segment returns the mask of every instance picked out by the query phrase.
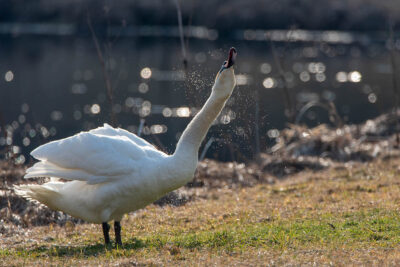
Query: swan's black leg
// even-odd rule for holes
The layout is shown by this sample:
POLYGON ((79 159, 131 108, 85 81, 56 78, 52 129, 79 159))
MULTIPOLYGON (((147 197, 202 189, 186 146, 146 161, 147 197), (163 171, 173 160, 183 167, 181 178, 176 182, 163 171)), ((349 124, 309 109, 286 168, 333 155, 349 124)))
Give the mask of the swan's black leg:
POLYGON ((121 227, 120 222, 116 221, 114 223, 114 227, 115 233, 116 243, 118 246, 122 246, 121 231, 121 227))
POLYGON ((108 223, 107 222, 103 222, 102 225, 103 232, 104 236, 105 244, 108 245, 110 244, 110 240, 109 233, 110 227, 108 223))

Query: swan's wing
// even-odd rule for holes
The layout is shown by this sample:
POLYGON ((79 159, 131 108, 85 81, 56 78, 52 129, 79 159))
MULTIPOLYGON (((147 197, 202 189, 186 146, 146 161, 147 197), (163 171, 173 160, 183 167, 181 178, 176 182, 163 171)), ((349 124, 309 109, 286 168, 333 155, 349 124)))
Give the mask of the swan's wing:
POLYGON ((105 123, 103 127, 99 127, 95 129, 89 131, 89 133, 95 134, 98 135, 103 135, 113 137, 119 136, 128 138, 131 141, 142 150, 144 150, 147 156, 149 157, 166 156, 166 154, 165 153, 160 151, 155 147, 144 139, 139 137, 135 134, 123 129, 119 128, 114 128, 106 123, 105 123))
POLYGON ((114 129, 108 125, 88 132, 83 132, 70 137, 45 144, 32 151, 31 155, 40 161, 32 167, 28 169, 25 178, 38 177, 52 177, 73 180, 81 180, 93 184, 112 181, 119 178, 134 175, 142 165, 143 160, 149 158, 153 159, 166 156, 165 154, 157 150, 151 145, 142 139, 126 131, 119 129, 114 129), (123 133, 119 136, 117 133, 123 133))
POLYGON ((114 136, 124 136, 128 138, 137 145, 140 146, 145 146, 152 147, 155 149, 153 145, 147 142, 147 141, 128 131, 120 128, 114 128, 108 124, 106 122, 103 127, 99 127, 95 129, 89 131, 90 133, 99 135, 114 136))

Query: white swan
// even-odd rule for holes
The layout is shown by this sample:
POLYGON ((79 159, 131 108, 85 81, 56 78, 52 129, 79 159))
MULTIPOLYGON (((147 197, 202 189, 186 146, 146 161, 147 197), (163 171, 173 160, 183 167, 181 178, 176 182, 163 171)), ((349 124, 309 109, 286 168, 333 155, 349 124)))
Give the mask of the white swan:
POLYGON ((232 92, 235 85, 235 78, 232 66, 236 55, 236 50, 231 47, 228 59, 218 73, 210 96, 201 110, 189 124, 183 133, 178 143, 174 155, 168 155, 158 150, 152 145, 143 139, 125 130, 111 127, 107 124, 96 129, 42 145, 31 152, 31 155, 40 161, 27 170, 25 178, 42 177, 51 177, 50 181, 42 185, 20 185, 15 187, 15 192, 28 199, 38 201, 52 209, 62 211, 72 216, 94 223, 102 223, 104 236, 106 245, 110 243, 108 222, 114 220, 116 243, 121 246, 120 222, 124 214, 142 208, 158 199, 167 193, 184 185, 192 179, 197 165, 199 147, 212 123, 221 111, 232 92), (73 180, 63 183, 59 178, 73 180))

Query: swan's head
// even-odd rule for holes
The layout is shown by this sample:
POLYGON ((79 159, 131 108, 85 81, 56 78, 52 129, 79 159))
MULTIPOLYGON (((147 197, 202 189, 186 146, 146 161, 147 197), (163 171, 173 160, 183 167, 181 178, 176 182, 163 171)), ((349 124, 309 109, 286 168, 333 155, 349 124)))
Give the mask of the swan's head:
POLYGON ((234 74, 233 65, 234 65, 237 53, 235 48, 231 48, 229 52, 228 59, 223 64, 215 79, 215 82, 212 90, 215 95, 219 97, 228 98, 231 94, 235 86, 236 82, 235 76, 234 74))

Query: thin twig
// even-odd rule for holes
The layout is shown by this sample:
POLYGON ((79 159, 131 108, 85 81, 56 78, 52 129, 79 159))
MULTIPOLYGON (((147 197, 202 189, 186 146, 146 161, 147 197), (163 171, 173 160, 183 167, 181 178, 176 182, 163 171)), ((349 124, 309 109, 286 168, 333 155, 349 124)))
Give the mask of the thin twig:
POLYGON ((181 46, 183 59, 183 63, 185 71, 187 70, 187 64, 188 66, 186 51, 184 40, 184 36, 182 19, 182 15, 180 7, 178 0, 174 0, 175 6, 176 6, 178 22, 179 27, 179 31, 181 46))
POLYGON ((329 113, 334 117, 335 121, 334 121, 337 127, 340 128, 344 126, 344 124, 343 120, 340 116, 337 110, 337 108, 334 102, 333 101, 329 101, 328 105, 330 109, 329 113))
POLYGON ((396 147, 400 147, 400 139, 399 132, 398 132, 400 128, 398 117, 399 103, 399 93, 397 80, 396 73, 398 73, 397 70, 396 57, 395 52, 394 39, 393 20, 389 20, 389 29, 390 55, 392 70, 392 85, 394 94, 395 108, 394 117, 396 120, 396 133, 396 147))
POLYGON ((260 144, 259 125, 259 96, 258 91, 256 88, 254 98, 255 96, 255 122, 254 120, 255 126, 255 158, 258 162, 260 159, 260 144))
POLYGON ((122 32, 126 26, 126 22, 124 18, 121 22, 122 25, 121 26, 117 34, 115 34, 113 40, 111 40, 111 43, 112 45, 116 43, 116 42, 121 36, 122 32))
POLYGON ((199 161, 202 161, 204 159, 207 152, 210 147, 214 141, 218 141, 213 137, 211 137, 204 146, 204 147, 199 158, 199 161))
MULTIPOLYGON (((5 141, 7 138, 7 133, 4 119, 2 111, 0 111, 0 133, 1 131, 4 139, 5 141)), ((6 141, 6 145, 4 151, 4 158, 6 158, 6 154, 10 151, 10 147, 7 143, 6 141)))
MULTIPOLYGON (((153 139, 157 144, 159 148, 160 149, 165 152, 167 152, 168 151, 161 141, 159 137, 155 134, 150 131, 150 134, 153 139)), ((148 127, 148 125, 145 120, 146 119, 143 119, 144 123, 144 127, 148 127)), ((142 123, 142 120, 141 121, 142 123)))
POLYGON ((294 122, 295 124, 299 124, 303 117, 305 115, 307 111, 314 107, 319 107, 326 110, 328 112, 329 116, 334 118, 334 120, 330 122, 334 123, 337 128, 341 128, 344 124, 342 119, 338 113, 335 104, 331 101, 326 104, 318 101, 311 101, 309 102, 308 102, 303 106, 301 108, 298 112, 298 114, 294 122))
POLYGON ((392 85, 394 93, 395 99, 395 108, 397 109, 399 106, 399 95, 396 76, 395 74, 397 73, 397 67, 395 58, 394 43, 394 39, 393 24, 391 23, 389 23, 389 30, 390 34, 389 35, 390 49, 390 53, 391 57, 390 57, 392 69, 392 85))
POLYGON ((294 106, 292 102, 286 82, 286 80, 282 66, 277 52, 275 48, 275 46, 271 38, 270 37, 271 52, 272 50, 273 57, 278 70, 279 76, 283 83, 283 90, 286 107, 288 113, 287 116, 289 120, 289 122, 293 122, 294 120, 295 113, 294 106))
POLYGON ((145 122, 145 119, 141 118, 140 121, 139 128, 138 126, 137 136, 138 136, 140 137, 142 133, 145 122))
POLYGON ((193 13, 194 3, 195 2, 191 1, 191 6, 189 15, 188 22, 187 26, 188 30, 186 38, 186 50, 189 51, 189 36, 190 38, 189 34, 189 30, 191 29, 193 18, 193 13))
MULTIPOLYGON (((138 126, 137 136, 141 136, 143 132, 143 129, 148 126, 145 119, 143 118, 141 118, 140 121, 139 128, 138 126)), ((166 147, 162 144, 161 140, 154 134, 150 132, 150 134, 151 136, 157 144, 160 149, 165 152, 167 152, 167 151, 166 147)))
POLYGON ((113 89, 112 84, 109 73, 107 69, 103 53, 100 47, 99 42, 92 25, 91 20, 89 14, 87 17, 87 21, 89 28, 91 32, 92 38, 95 45, 98 57, 102 67, 103 75, 106 86, 107 97, 110 107, 110 116, 111 124, 115 127, 117 123, 116 118, 113 107, 113 89))

